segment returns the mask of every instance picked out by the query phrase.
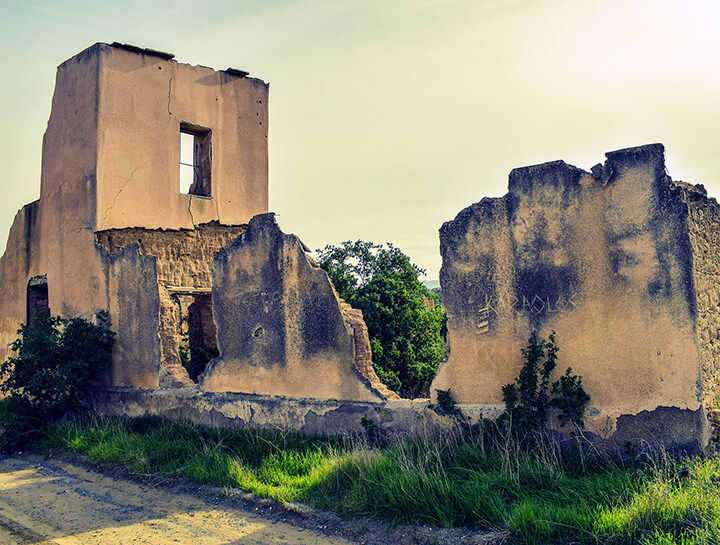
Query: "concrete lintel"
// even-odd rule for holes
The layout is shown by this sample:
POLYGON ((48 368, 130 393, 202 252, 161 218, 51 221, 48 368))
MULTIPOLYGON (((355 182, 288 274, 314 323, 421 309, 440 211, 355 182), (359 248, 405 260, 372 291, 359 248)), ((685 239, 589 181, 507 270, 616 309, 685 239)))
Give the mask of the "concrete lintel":
POLYGON ((211 294, 211 288, 207 287, 178 286, 167 285, 165 287, 170 294, 188 295, 203 294, 211 294))

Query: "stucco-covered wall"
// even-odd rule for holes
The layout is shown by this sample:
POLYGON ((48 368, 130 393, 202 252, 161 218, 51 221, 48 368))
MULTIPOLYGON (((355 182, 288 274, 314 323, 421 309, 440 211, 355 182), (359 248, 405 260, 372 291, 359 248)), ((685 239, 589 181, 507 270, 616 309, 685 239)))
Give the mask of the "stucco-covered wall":
POLYGON ((96 53, 97 46, 93 46, 62 63, 57 70, 50 116, 43 140, 42 153, 41 200, 52 198, 61 186, 70 186, 79 184, 84 180, 92 180, 93 186, 84 201, 90 197, 93 211, 95 207, 94 192, 94 182, 97 166, 98 120, 99 95, 98 91, 99 57, 96 53))
POLYGON ((98 229, 134 227, 159 228, 187 228, 214 220, 226 225, 246 224, 253 215, 268 211, 268 167, 267 163, 268 85, 263 81, 201 66, 193 66, 157 56, 137 53, 105 44, 97 44, 90 49, 99 60, 99 78, 97 83, 99 136, 97 150, 97 175, 99 180, 97 202, 98 229), (179 194, 179 146, 181 121, 212 129, 212 198, 179 194))
POLYGON ((101 248, 96 248, 106 272, 108 289, 107 306, 112 322, 112 328, 117 334, 110 367, 107 379, 107 383, 117 386, 130 386, 138 388, 157 388, 159 384, 160 358, 160 345, 157 333, 159 321, 159 299, 155 259, 140 254, 138 245, 134 244, 125 247, 113 255, 109 255, 101 248))
POLYGON ((559 347, 558 370, 571 366, 592 398, 588 430, 608 438, 616 431, 620 417, 667 408, 690 415, 696 438, 704 437, 705 416, 702 410, 702 378, 695 332, 697 313, 687 207, 682 190, 675 187, 665 173, 663 145, 657 144, 608 153, 606 164, 595 167, 592 174, 558 161, 511 171, 508 194, 498 199, 486 198, 464 210, 439 230, 443 263, 440 275, 443 302, 448 314, 449 359, 440 369, 431 389, 451 389, 459 403, 502 407, 501 387, 517 377, 522 363, 521 351, 533 329, 545 337, 555 330, 559 347))
POLYGON ((267 129, 268 85, 260 79, 241 76, 231 71, 216 71, 206 67, 181 64, 164 55, 157 55, 99 42, 63 63, 58 69, 50 119, 43 143, 41 200, 56 199, 60 190, 85 212, 62 220, 80 222, 94 230, 134 227, 179 229, 213 221, 228 225, 245 224, 254 214, 266 212, 268 206, 267 129), (180 194, 180 128, 182 122, 204 127, 211 130, 211 197, 180 194))
POLYGON ((10 230, 6 251, 0 260, 0 360, 4 361, 8 355, 8 348, 10 344, 17 336, 16 332, 26 318, 26 292, 28 280, 39 270, 37 263, 38 259, 37 251, 32 250, 38 248, 40 236, 38 206, 40 202, 36 201, 25 206, 17 213, 10 230))
POLYGON ((107 293, 103 266, 95 253, 93 232, 96 221, 98 118, 98 103, 97 82, 99 70, 99 58, 90 50, 86 50, 58 66, 50 116, 43 140, 40 200, 38 205, 41 233, 32 250, 38 254, 36 274, 47 274, 50 308, 53 313, 68 316, 91 316, 96 310, 107 309, 107 293))
POLYGON ((220 250, 213 263, 212 297, 220 356, 210 364, 200 381, 201 390, 217 392, 239 392, 325 399, 345 399, 363 401, 379 401, 385 399, 361 373, 355 363, 353 333, 344 320, 340 301, 324 271, 313 265, 306 255, 304 246, 296 236, 283 234, 270 213, 252 217, 246 231, 229 246, 220 250))

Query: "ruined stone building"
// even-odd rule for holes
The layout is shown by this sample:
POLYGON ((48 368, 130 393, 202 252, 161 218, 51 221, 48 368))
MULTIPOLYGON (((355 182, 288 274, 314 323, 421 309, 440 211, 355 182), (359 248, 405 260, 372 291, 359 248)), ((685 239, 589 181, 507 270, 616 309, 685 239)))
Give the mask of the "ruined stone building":
POLYGON ((706 408, 716 407, 720 373, 720 225, 717 201, 708 199, 703 188, 674 181, 666 174, 663 145, 657 144, 607 153, 607 161, 587 172, 560 161, 516 169, 509 176, 509 191, 503 198, 486 198, 462 211, 439 230, 443 263, 440 276, 443 303, 448 314, 450 358, 440 368, 432 388, 451 389, 460 403, 480 407, 485 414, 496 414, 503 408, 501 386, 513 381, 522 366, 521 351, 533 330, 546 337, 555 330, 559 349, 558 370, 570 366, 592 397, 587 429, 619 444, 639 438, 692 449, 707 443, 706 408))
POLYGON ((124 45, 97 43, 59 66, 51 113, 44 139, 40 198, 17 212, 0 266, 0 358, 4 359, 20 325, 39 313, 90 318, 98 311, 108 311, 117 339, 110 366, 99 385, 145 389, 192 387, 207 391, 378 401, 394 395, 380 384, 372 368, 362 317, 339 300, 325 274, 312 263, 297 237, 281 233, 268 209, 268 84, 238 69, 217 70, 177 63, 171 54, 124 45))
MULTIPOLYGON (((308 433, 330 433, 359 428, 364 416, 382 428, 424 432, 439 422, 426 401, 399 400, 375 376, 363 315, 341 301, 298 237, 282 233, 268 209, 268 84, 234 68, 220 71, 177 63, 170 54, 123 45, 98 43, 59 66, 52 109, 44 139, 40 198, 17 212, 0 265, 0 358, 5 358, 19 326, 40 313, 91 318, 97 311, 108 311, 117 338, 111 364, 89 393, 88 402, 98 411, 125 414, 158 414, 215 425, 271 425, 308 433)), ((593 399, 586 423, 590 434, 613 443, 656 440, 673 447, 697 449, 707 444, 706 408, 716 407, 720 384, 720 211, 702 188, 672 181, 665 171, 663 147, 658 144, 608 153, 606 162, 587 172, 559 161, 511 171, 508 195, 473 204, 440 228, 442 300, 448 314, 448 360, 442 364, 430 390, 450 390, 467 415, 493 417, 502 412, 502 386, 513 381, 522 366, 521 351, 533 329, 546 338, 554 330, 560 347, 558 369, 572 367, 593 399)))

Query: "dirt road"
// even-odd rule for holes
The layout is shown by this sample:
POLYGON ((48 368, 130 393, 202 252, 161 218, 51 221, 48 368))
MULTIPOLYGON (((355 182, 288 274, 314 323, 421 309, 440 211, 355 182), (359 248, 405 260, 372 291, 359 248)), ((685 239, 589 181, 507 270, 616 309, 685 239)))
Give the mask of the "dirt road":
POLYGON ((139 544, 208 545, 222 544, 273 545, 350 545, 348 541, 323 536, 312 531, 262 517, 252 512, 228 507, 227 503, 194 497, 185 493, 178 493, 115 478, 82 468, 64 461, 33 456, 0 457, 0 543, 4 545, 36 544, 49 545, 118 545, 139 544))

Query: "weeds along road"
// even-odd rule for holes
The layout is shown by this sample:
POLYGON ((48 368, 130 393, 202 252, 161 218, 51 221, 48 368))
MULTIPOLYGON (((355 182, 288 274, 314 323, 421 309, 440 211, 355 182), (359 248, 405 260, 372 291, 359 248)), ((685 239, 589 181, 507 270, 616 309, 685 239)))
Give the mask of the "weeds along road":
POLYGON ((227 502, 219 502, 114 478, 59 460, 45 460, 38 455, 0 457, 0 543, 4 545, 34 544, 41 545, 123 545, 134 544, 213 545, 217 544, 350 545, 348 541, 323 536, 312 531, 262 517, 251 512, 227 507, 227 502))

